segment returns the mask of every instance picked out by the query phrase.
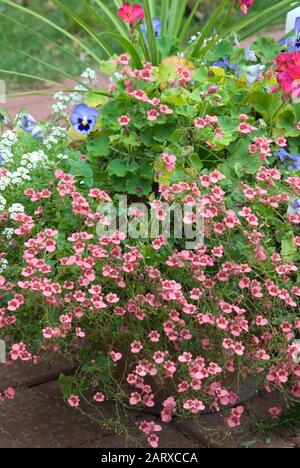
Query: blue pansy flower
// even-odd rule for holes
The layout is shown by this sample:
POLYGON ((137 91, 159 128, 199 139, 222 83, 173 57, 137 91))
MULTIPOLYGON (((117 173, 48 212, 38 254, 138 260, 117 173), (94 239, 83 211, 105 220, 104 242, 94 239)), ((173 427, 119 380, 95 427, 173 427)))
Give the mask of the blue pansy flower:
POLYGON ((98 111, 95 109, 90 107, 85 104, 78 104, 73 111, 70 117, 70 121, 75 130, 79 133, 87 135, 93 130, 96 124, 98 116, 98 111))
MULTIPOLYGON (((161 34, 161 20, 158 18, 152 18, 152 20, 155 36, 157 38, 159 38, 161 34)), ((147 41, 147 27, 146 23, 143 23, 141 26, 141 30, 145 40, 147 41)))
POLYGON ((234 72, 237 70, 237 65, 231 65, 229 61, 225 58, 224 57, 222 61, 216 61, 215 63, 214 61, 212 65, 218 67, 225 68, 234 72))
POLYGON ((300 170, 300 155, 296 154, 292 154, 288 153, 285 149, 282 148, 279 152, 274 153, 275 156, 279 158, 281 162, 287 165, 288 169, 296 170, 300 170))
POLYGON ((24 114, 22 117, 21 123, 22 129, 26 132, 31 134, 33 138, 40 140, 43 140, 44 136, 44 132, 43 128, 39 125, 39 123, 34 117, 29 114, 24 114))

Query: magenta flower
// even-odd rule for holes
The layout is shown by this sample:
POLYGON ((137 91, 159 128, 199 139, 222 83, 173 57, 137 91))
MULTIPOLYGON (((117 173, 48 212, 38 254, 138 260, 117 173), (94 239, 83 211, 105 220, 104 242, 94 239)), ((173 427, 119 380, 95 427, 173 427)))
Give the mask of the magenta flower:
POLYGON ((122 7, 118 10, 118 14, 122 20, 123 20, 129 23, 134 23, 134 22, 144 18, 144 10, 142 6, 138 4, 131 6, 129 2, 123 3, 122 7))
POLYGON ((241 6, 241 10, 244 15, 247 16, 249 7, 250 8, 253 7, 254 4, 254 0, 239 0, 239 2, 241 6))

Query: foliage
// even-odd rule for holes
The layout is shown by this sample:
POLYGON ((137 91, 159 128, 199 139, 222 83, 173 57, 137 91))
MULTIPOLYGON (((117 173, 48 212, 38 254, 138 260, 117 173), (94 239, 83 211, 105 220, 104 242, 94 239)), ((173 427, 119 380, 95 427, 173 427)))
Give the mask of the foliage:
MULTIPOLYGON (((26 86, 38 76, 50 80, 62 75, 69 77, 77 73, 85 66, 94 67, 111 52, 111 35, 113 31, 118 34, 118 42, 128 37, 128 29, 124 28, 115 12, 115 8, 121 5, 120 0, 115 2, 83 0, 79 2, 72 0, 61 2, 43 2, 32 0, 28 8, 23 7, 19 3, 8 0, 1 0, 1 24, 0 41, 5 52, 0 58, 1 78, 7 79, 8 83, 7 89, 11 89, 20 84, 20 73, 26 73, 27 76, 22 76, 22 87, 26 86), (16 71, 15 76, 6 76, 7 71, 16 71), (48 65, 55 63, 56 71, 48 65)), ((241 20, 242 14, 235 15, 235 11, 229 7, 233 2, 224 2, 224 8, 218 12, 224 19, 220 22, 216 16, 213 22, 208 24, 199 40, 201 44, 208 38, 215 34, 226 37, 236 31, 246 37, 265 27, 270 21, 283 17, 290 7, 290 1, 270 2, 256 0, 252 14, 241 20)), ((149 0, 150 13, 160 16, 165 27, 161 40, 163 51, 158 45, 158 52, 152 37, 152 51, 147 51, 148 58, 155 64, 157 54, 164 54, 165 44, 178 39, 178 50, 189 38, 191 24, 195 24, 195 14, 206 12, 208 5, 197 2, 191 16, 183 6, 189 2, 172 2, 172 15, 169 15, 168 2, 149 0)), ((140 45, 135 45, 139 53, 145 50, 143 38, 134 36, 132 42, 139 41, 140 45)), ((118 49, 116 36, 115 39, 114 52, 118 49)), ((213 2, 216 9, 220 2, 213 2)), ((216 42, 211 40, 210 49, 216 42)), ((197 29, 203 30, 201 22, 197 29)), ((35 81, 34 86, 40 84, 35 81)))
MULTIPOLYGON (((245 409, 238 403, 237 385, 250 378, 260 390, 283 392, 288 400, 300 398, 299 334, 300 160, 299 147, 300 109, 293 83, 285 87, 285 77, 277 73, 273 60, 277 54, 277 63, 286 62, 277 43, 268 39, 259 39, 247 51, 225 38, 204 50, 198 38, 186 48, 183 56, 175 55, 171 41, 149 38, 143 50, 112 30, 109 35, 131 51, 101 62, 101 67, 110 74, 110 84, 106 90, 95 87, 96 73, 90 69, 82 74, 83 82, 71 95, 57 94, 51 121, 39 122, 23 112, 14 120, 2 116, 0 184, 0 337, 6 340, 11 364, 17 361, 37 363, 48 356, 63 356, 76 366, 75 375, 59 377, 64 398, 71 407, 80 409, 93 390, 93 404, 99 406, 106 398, 114 400, 125 408, 160 408, 162 423, 168 423, 175 414, 190 418, 208 409, 226 412, 229 431, 238 426, 245 409), (127 225, 128 231, 112 224, 114 211, 127 225), (119 203, 119 195, 126 195, 129 206, 119 203), (154 221, 159 230, 149 235, 154 221), (144 61, 156 56, 157 64, 144 61), (176 218, 175 208, 184 216, 176 218)), ((146 420, 139 426, 153 448, 157 447, 160 425, 146 420)), ((175 15, 165 25, 175 30, 181 24, 175 15)), ((151 4, 145 10, 150 33, 151 4)), ((15 391, 9 387, 3 397, 12 399, 15 391)), ((83 19, 73 12, 73 19, 82 23, 83 19)))

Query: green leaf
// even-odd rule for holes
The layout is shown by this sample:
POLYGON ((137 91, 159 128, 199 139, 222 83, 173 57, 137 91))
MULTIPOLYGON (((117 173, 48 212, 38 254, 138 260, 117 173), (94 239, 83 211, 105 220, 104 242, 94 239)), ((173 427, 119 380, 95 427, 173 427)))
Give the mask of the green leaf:
POLYGON ((236 177, 240 178, 246 174, 254 175, 260 169, 261 163, 258 156, 250 154, 248 149, 249 145, 249 141, 245 139, 246 140, 241 140, 229 147, 231 155, 226 161, 219 166, 222 173, 228 177, 236 177))
POLYGON ((139 167, 138 163, 134 162, 128 164, 128 163, 129 162, 118 159, 117 159, 110 161, 107 167, 107 171, 110 176, 114 175, 118 177, 123 177, 130 173, 136 172, 139 168, 139 167))
POLYGON ((36 18, 40 21, 45 23, 55 29, 75 43, 88 54, 96 60, 96 62, 99 62, 99 57, 93 51, 93 50, 86 46, 82 40, 73 35, 63 28, 60 27, 55 23, 51 21, 46 17, 40 14, 29 8, 26 8, 10 0, 2 0, 2 2, 21 11, 26 14, 30 15, 36 18))
POLYGON ((177 49, 177 41, 176 37, 167 35, 163 35, 165 36, 160 36, 157 40, 157 45, 158 49, 162 56, 162 58, 175 54, 175 53, 177 49))
POLYGON ((110 176, 115 175, 119 177, 124 177, 127 173, 127 165, 125 161, 119 159, 115 159, 115 160, 110 161, 107 167, 107 171, 110 176))
POLYGON ((95 138, 89 139, 87 143, 87 147, 88 153, 95 157, 100 156, 106 156, 110 153, 110 149, 109 146, 110 140, 108 136, 100 136, 95 138))
MULTIPOLYGON (((119 33, 123 35, 127 35, 128 31, 123 21, 119 18, 117 14, 114 14, 104 2, 100 0, 94 0, 95 2, 102 11, 110 20, 119 32, 119 33)), ((102 20, 104 24, 107 24, 106 20, 102 20)))
POLYGON ((80 159, 74 160, 74 159, 68 161, 69 169, 70 174, 77 177, 91 178, 93 177, 93 173, 92 169, 87 161, 81 160, 80 159))
POLYGON ((188 160, 191 166, 199 171, 203 168, 203 164, 199 156, 195 153, 193 153, 189 158, 188 160))
POLYGON ((108 101, 108 97, 97 92, 94 92, 92 91, 87 94, 86 101, 87 105, 91 107, 98 107, 104 104, 108 101))
POLYGON ((209 60, 211 61, 215 61, 223 58, 224 57, 230 57, 234 50, 234 48, 231 43, 231 42, 227 40, 223 40, 214 47, 212 51, 209 55, 209 60))
POLYGON ((144 8, 146 23, 147 35, 147 39, 150 55, 151 61, 153 65, 158 66, 160 60, 159 53, 157 46, 157 40, 155 34, 149 3, 149 0, 144 0, 144 8))
POLYGON ((164 85, 175 80, 177 71, 175 65, 169 64, 163 64, 163 63, 159 65, 156 79, 160 82, 159 83, 164 85))
POLYGON ((85 21, 72 10, 70 9, 59 0, 52 0, 55 4, 61 8, 72 20, 81 26, 81 28, 85 30, 90 36, 102 49, 108 56, 112 54, 113 52, 109 45, 105 44, 89 26, 85 21))
POLYGON ((176 124, 166 124, 168 125, 159 126, 155 127, 154 130, 153 137, 156 141, 161 142, 167 141, 171 139, 173 132, 177 129, 176 124))
POLYGON ((177 114, 181 115, 188 118, 193 119, 198 113, 196 108, 195 107, 195 106, 188 105, 184 105, 182 106, 178 106, 176 110, 177 114))
POLYGON ((162 101, 169 104, 182 105, 187 104, 189 99, 190 94, 189 93, 186 89, 182 88, 183 89, 176 89, 172 88, 164 91, 162 97, 162 101))
POLYGON ((149 195, 152 191, 152 181, 141 178, 139 175, 131 175, 127 180, 126 184, 126 188, 129 194, 134 194, 140 196, 145 195, 149 195))
POLYGON ((273 120, 274 116, 275 116, 282 105, 282 100, 279 94, 268 93, 264 91, 256 91, 248 96, 247 102, 253 106, 255 110, 261 114, 265 120, 269 122, 273 120))
POLYGON ((72 393, 72 383, 71 378, 64 375, 65 374, 60 374, 58 379, 59 385, 62 391, 64 398, 68 398, 72 393))
POLYGON ((206 24, 202 30, 202 33, 193 50, 192 55, 193 57, 197 57, 200 51, 202 46, 209 35, 211 31, 217 24, 217 23, 220 19, 223 12, 228 5, 229 1, 230 0, 222 0, 221 4, 219 6, 211 18, 206 24))
POLYGON ((189 29, 191 23, 195 16, 198 11, 199 6, 202 0, 196 0, 189 16, 184 22, 183 27, 182 27, 178 38, 178 42, 181 44, 185 37, 189 29))
POLYGON ((289 232, 282 240, 281 245, 281 255, 284 263, 285 262, 293 262, 294 259, 297 252, 297 248, 294 241, 294 237, 293 232, 289 232))
POLYGON ((201 67, 196 70, 193 75, 193 79, 195 82, 204 83, 208 80, 208 73, 206 68, 205 67, 201 67))
POLYGON ((267 63, 272 62, 272 61, 281 51, 281 45, 276 42, 273 38, 267 37, 263 37, 255 40, 251 46, 251 49, 255 52, 257 56, 262 62, 267 63))
POLYGON ((110 130, 119 130, 120 127, 117 120, 119 116, 123 113, 122 111, 124 110, 116 100, 113 100, 103 106, 99 111, 100 120, 102 125, 110 130))
POLYGON ((108 75, 112 75, 117 69, 117 67, 115 63, 110 59, 103 61, 105 60, 100 61, 100 70, 104 73, 108 75))
POLYGON ((114 39, 118 42, 119 42, 122 47, 128 52, 132 59, 135 67, 141 69, 142 67, 142 62, 140 58, 139 54, 135 47, 132 44, 127 38, 125 38, 119 34, 110 32, 104 32, 99 35, 105 35, 114 39))

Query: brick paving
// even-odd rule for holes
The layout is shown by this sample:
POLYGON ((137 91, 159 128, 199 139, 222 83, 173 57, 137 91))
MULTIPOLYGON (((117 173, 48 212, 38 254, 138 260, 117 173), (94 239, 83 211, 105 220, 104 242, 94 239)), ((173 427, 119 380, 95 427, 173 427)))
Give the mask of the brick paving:
MULTIPOLYGON (((103 428, 81 413, 66 406, 62 398, 57 380, 60 373, 71 373, 72 369, 60 361, 53 366, 45 364, 36 366, 26 365, 0 366, 0 393, 11 384, 17 389, 15 402, 6 401, 0 405, 0 448, 70 448, 74 447, 91 448, 118 448, 146 446, 138 428, 140 421, 147 418, 159 418, 132 411, 125 413, 121 411, 121 419, 130 429, 129 434, 116 435, 110 427, 103 428)), ((251 417, 245 416, 241 427, 234 431, 224 429, 225 425, 223 414, 205 414, 195 420, 181 420, 175 417, 172 423, 164 426, 160 443, 161 448, 210 448, 219 447, 236 448, 240 447, 259 448, 300 448, 300 429, 295 437, 283 435, 266 440, 253 436, 251 417)), ((10 99, 3 106, 13 116, 22 108, 26 108, 36 119, 43 120, 49 117, 53 100, 51 94, 52 88, 45 88, 46 96, 27 96, 10 99)), ((267 415, 267 409, 273 406, 283 405, 278 395, 255 396, 248 401, 247 406, 251 414, 259 419, 267 415)), ((101 411, 108 420, 114 418, 115 408, 113 403, 105 402, 101 407, 101 411)), ((276 31, 269 34, 277 39, 283 36, 283 32, 276 31)), ((105 85, 105 78, 101 78, 101 86, 105 85)), ((66 82, 65 86, 70 88, 72 82, 66 82)), ((246 44, 250 44, 249 39, 246 44)))
MULTIPOLYGON (((33 366, 29 364, 8 366, 0 365, 0 391, 10 384, 14 384, 17 388, 15 401, 5 400, 0 406, 0 448, 125 448, 146 447, 145 442, 138 429, 139 423, 145 419, 156 420, 159 424, 159 417, 134 411, 124 411, 118 407, 118 414, 123 424, 130 428, 127 434, 116 435, 112 427, 111 421, 115 420, 116 408, 114 403, 108 401, 98 406, 106 421, 105 427, 101 427, 98 423, 88 417, 89 407, 82 404, 83 415, 79 410, 70 409, 63 401, 57 378, 60 372, 71 373, 71 368, 60 362, 51 367, 44 365, 33 366)), ((267 440, 253 435, 252 420, 248 414, 243 417, 241 427, 233 431, 227 429, 223 414, 204 414, 196 420, 182 420, 175 417, 171 424, 163 425, 160 443, 161 448, 279 448, 300 448, 300 429, 295 436, 280 435, 267 440)), ((246 404, 249 413, 260 420, 267 416, 267 410, 272 406, 282 406, 282 401, 278 394, 252 397, 246 404)))

